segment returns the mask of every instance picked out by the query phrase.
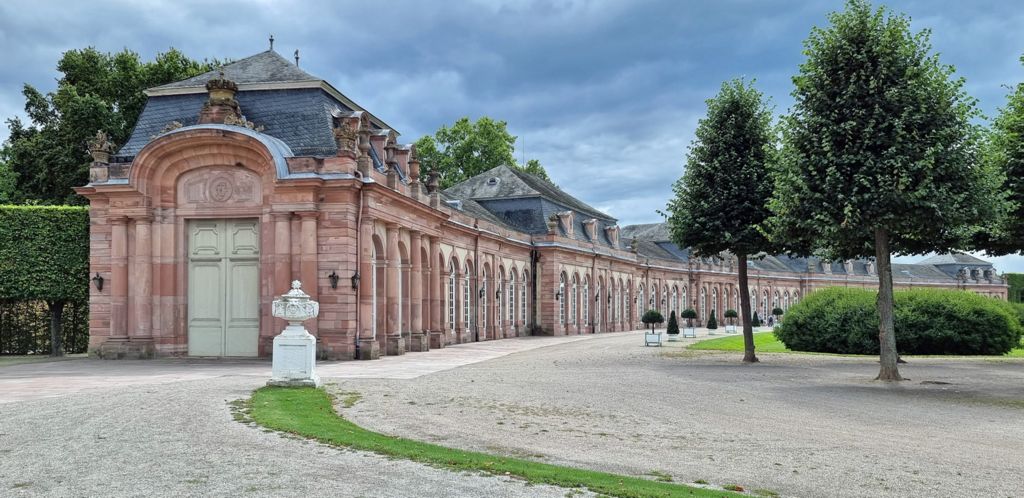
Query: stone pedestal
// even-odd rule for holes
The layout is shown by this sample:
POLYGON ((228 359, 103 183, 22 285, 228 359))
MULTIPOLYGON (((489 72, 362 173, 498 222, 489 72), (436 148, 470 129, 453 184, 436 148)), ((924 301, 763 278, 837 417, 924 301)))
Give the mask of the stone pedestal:
POLYGON ((400 336, 388 336, 386 339, 386 354, 390 356, 403 355, 406 351, 404 338, 400 336))
POLYGON ((380 355, 380 350, 379 343, 374 339, 370 338, 368 339, 359 339, 358 345, 359 343, 358 355, 356 359, 361 360, 372 360, 379 359, 380 355))
POLYGON ((415 332, 410 335, 410 340, 408 346, 408 350, 411 352, 424 352, 429 351, 430 347, 428 336, 426 332, 415 332))
POLYGON ((98 347, 90 352, 90 356, 102 359, 151 359, 155 357, 156 350, 154 341, 150 339, 112 338, 107 340, 98 347))
POLYGON ((430 348, 436 349, 440 349, 445 347, 446 338, 445 336, 445 332, 441 331, 430 331, 429 336, 430 348))
POLYGON ((287 320, 290 324, 273 340, 272 379, 266 384, 276 386, 304 386, 319 387, 321 383, 315 371, 316 351, 316 339, 302 326, 302 322, 318 315, 320 305, 303 292, 299 281, 293 281, 291 291, 274 301, 272 311, 273 316, 287 320))

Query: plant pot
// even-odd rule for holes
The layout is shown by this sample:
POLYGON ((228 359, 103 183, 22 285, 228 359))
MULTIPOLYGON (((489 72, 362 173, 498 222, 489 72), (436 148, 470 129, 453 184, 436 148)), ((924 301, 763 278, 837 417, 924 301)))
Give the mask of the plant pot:
POLYGON ((683 337, 690 338, 695 338, 696 336, 695 328, 691 327, 686 327, 683 331, 683 337))
POLYGON ((677 342, 679 339, 679 335, 678 333, 676 334, 667 334, 668 336, 668 341, 671 342, 677 342))
POLYGON ((656 345, 660 347, 662 345, 661 332, 653 332, 649 330, 645 332, 645 346, 656 345))

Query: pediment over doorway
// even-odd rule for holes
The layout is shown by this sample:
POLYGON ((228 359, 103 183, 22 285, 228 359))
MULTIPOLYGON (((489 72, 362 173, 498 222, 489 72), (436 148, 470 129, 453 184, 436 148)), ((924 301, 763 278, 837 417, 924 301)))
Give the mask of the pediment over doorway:
POLYGON ((178 207, 253 207, 262 205, 262 185, 260 177, 255 173, 244 168, 216 167, 208 167, 187 172, 179 178, 178 185, 177 199, 178 207))

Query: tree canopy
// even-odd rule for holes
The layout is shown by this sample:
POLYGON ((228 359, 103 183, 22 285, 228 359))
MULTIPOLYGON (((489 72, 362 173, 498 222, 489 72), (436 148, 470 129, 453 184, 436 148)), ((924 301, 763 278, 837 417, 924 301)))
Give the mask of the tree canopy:
POLYGON ((741 79, 723 83, 718 95, 707 101, 707 115, 699 121, 695 139, 691 145, 684 174, 674 185, 675 196, 668 204, 668 225, 673 241, 681 247, 690 247, 701 255, 716 255, 724 251, 732 252, 737 258, 745 351, 744 362, 756 362, 747 272, 747 256, 770 250, 772 245, 759 229, 770 215, 767 205, 773 190, 772 163, 776 154, 776 137, 772 127, 772 112, 759 91, 741 79))
MULTIPOLYGON (((1019 82, 1008 96, 1006 106, 1000 109, 998 116, 994 119, 985 151, 985 161, 1002 173, 1004 182, 1003 189, 1008 195, 1012 210, 1009 214, 995 230, 979 234, 979 248, 993 254, 1024 253, 1024 82, 1019 82)), ((1024 56, 1020 61, 1024 64, 1024 56)))
POLYGON ((416 141, 416 150, 424 172, 437 171, 441 176, 441 187, 445 188, 501 165, 506 165, 517 168, 548 180, 547 173, 537 159, 530 159, 524 164, 518 164, 514 157, 516 137, 510 134, 507 129, 507 123, 484 116, 473 122, 467 117, 460 118, 451 127, 443 126, 432 135, 427 135, 416 141))
POLYGON ((0 150, 0 202, 59 204, 64 203, 79 204, 85 201, 74 194, 71 188, 87 184, 89 156, 86 150, 88 140, 99 130, 104 130, 115 144, 123 144, 128 138, 146 102, 144 89, 201 74, 219 65, 219 61, 198 61, 190 59, 174 48, 157 55, 153 61, 142 61, 137 53, 127 49, 111 54, 89 48, 66 51, 56 65, 61 75, 55 91, 45 94, 27 83, 23 89, 27 124, 17 117, 6 120, 11 134, 0 150))
POLYGON ((980 129, 971 120, 978 115, 975 101, 964 92, 964 80, 954 77, 954 68, 939 62, 938 56, 932 53, 928 31, 911 33, 909 17, 880 8, 874 9, 866 0, 850 0, 844 11, 830 14, 828 28, 814 28, 805 43, 805 59, 795 80, 793 113, 785 120, 783 153, 771 206, 774 215, 770 222, 772 237, 796 253, 818 252, 830 258, 844 259, 874 256, 878 261, 881 361, 880 380, 899 380, 894 334, 890 255, 949 251, 965 246, 977 229, 1004 210, 998 173, 978 160, 980 129))

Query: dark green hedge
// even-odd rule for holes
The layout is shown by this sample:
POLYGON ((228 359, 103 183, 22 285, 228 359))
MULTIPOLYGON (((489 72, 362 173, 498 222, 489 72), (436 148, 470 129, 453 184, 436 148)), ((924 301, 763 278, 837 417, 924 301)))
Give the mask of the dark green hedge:
POLYGON ((89 221, 87 208, 66 206, 0 206, 0 303, 7 318, 0 322, 0 353, 12 353, 43 352, 54 344, 58 347, 52 353, 84 351, 87 340, 89 277, 89 221), (41 308, 45 309, 45 319, 36 319, 31 311, 41 308), (69 330, 63 330, 63 312, 68 311, 69 330), (50 330, 50 318, 56 316, 55 330, 50 330), (20 317, 11 310, 27 313, 26 317, 20 317), (41 334, 50 337, 46 340, 40 339, 41 334), (71 341, 62 343, 61 338, 71 341))
MULTIPOLYGON (((1002 355, 1020 344, 1022 330, 1021 321, 1008 303, 964 291, 940 290, 896 291, 894 297, 897 350, 902 354, 1002 355)), ((785 320, 774 333, 789 349, 800 351, 874 355, 879 353, 876 292, 869 290, 837 288, 829 288, 812 293, 787 311, 785 320)))

